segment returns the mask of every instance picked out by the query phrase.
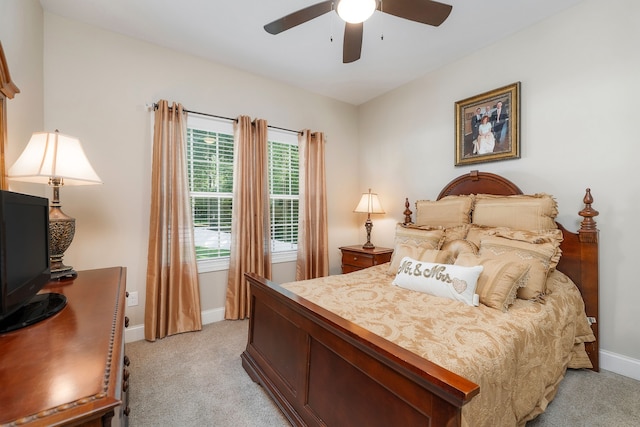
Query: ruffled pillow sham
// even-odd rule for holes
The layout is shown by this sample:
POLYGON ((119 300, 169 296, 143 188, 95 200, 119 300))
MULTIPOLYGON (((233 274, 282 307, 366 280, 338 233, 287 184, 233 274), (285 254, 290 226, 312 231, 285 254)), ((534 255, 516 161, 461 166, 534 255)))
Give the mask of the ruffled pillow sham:
POLYGON ((463 253, 458 256, 454 265, 467 266, 472 266, 481 265, 483 270, 478 279, 476 292, 479 296, 479 302, 489 307, 506 312, 516 299, 517 291, 526 284, 530 267, 528 263, 509 261, 499 259, 483 257, 470 253, 463 253))
POLYGON ((450 227, 457 226, 461 224, 467 224, 471 222, 471 212, 473 208, 473 196, 465 195, 458 196, 454 195, 444 197, 436 201, 428 200, 420 200, 416 201, 416 225, 423 225, 445 227, 450 227))
POLYGON ((481 239, 479 251, 479 255, 484 258, 491 258, 514 262, 525 263, 530 266, 529 272, 529 276, 524 287, 519 288, 517 292, 517 297, 522 299, 538 301, 542 302, 546 293, 546 279, 548 274, 557 264, 559 257, 559 242, 552 242, 532 243, 493 235, 481 239))

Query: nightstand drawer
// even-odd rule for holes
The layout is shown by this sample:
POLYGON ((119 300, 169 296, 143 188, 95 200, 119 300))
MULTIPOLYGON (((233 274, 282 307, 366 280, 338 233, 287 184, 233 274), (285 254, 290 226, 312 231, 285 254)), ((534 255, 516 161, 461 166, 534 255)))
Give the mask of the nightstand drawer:
POLYGON ((390 261, 394 249, 378 247, 370 249, 365 249, 360 245, 353 246, 341 247, 342 255, 342 272, 347 273, 385 263, 390 261))
POLYGON ((348 251, 344 251, 342 257, 342 265, 350 265, 356 267, 360 267, 364 268, 369 267, 374 265, 374 256, 368 254, 356 253, 348 251))
POLYGON ((351 272, 358 271, 362 269, 362 267, 358 267, 350 265, 342 264, 342 274, 350 273, 351 272))

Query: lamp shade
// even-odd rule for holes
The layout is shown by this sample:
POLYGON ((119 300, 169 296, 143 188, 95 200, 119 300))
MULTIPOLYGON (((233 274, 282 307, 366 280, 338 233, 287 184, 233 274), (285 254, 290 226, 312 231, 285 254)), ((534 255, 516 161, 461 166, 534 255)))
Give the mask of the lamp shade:
POLYGON ((377 193, 372 193, 370 189, 369 192, 362 194, 360 201, 354 210, 354 212, 359 213, 368 213, 381 214, 385 213, 382 207, 379 199, 377 193))
POLYGON ((343 20, 349 23, 355 24, 363 22, 369 18, 375 11, 377 5, 376 0, 339 0, 337 7, 337 13, 343 20))
POLYGON ((51 178, 61 178, 64 185, 82 185, 101 184, 102 182, 94 170, 86 157, 80 142, 77 138, 59 133, 56 129, 55 132, 35 132, 21 155, 11 167, 8 172, 9 179, 26 182, 41 183, 48 184, 51 178))

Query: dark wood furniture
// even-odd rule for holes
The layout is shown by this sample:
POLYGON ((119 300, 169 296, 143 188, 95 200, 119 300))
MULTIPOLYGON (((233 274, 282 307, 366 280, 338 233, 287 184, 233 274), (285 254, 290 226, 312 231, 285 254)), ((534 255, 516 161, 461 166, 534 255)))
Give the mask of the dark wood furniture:
POLYGON ((50 318, 22 329, 0 335, 0 426, 32 425, 37 426, 64 425, 96 426, 127 425, 128 362, 124 354, 125 303, 126 283, 126 267, 114 267, 79 272, 78 277, 72 280, 49 283, 42 291, 62 293, 67 297, 67 305, 62 311, 50 318))
MULTIPOLYGON (((251 311, 247 346, 241 357, 244 368, 253 380, 261 384, 294 426, 331 426, 363 425, 372 426, 407 425, 460 426, 462 407, 480 392, 479 386, 328 311, 255 274, 245 273, 251 289, 251 311)), ((592 199, 587 189, 584 208, 580 213, 583 219, 581 228, 576 234, 563 229, 562 258, 558 268, 574 280, 584 296, 588 315, 597 318, 598 272, 598 231, 592 218, 598 214, 591 207, 592 199)), ((475 171, 453 181, 442 190, 441 196, 452 194, 490 193, 506 195, 522 193, 516 185, 499 176, 475 171)), ((589 347, 589 354, 597 371, 597 342, 589 347)), ((593 326, 597 338, 597 322, 593 326)))
POLYGON ((389 262, 393 252, 393 248, 376 247, 371 249, 365 248, 361 245, 357 245, 353 246, 340 247, 342 254, 342 272, 343 274, 359 270, 384 263, 389 262))

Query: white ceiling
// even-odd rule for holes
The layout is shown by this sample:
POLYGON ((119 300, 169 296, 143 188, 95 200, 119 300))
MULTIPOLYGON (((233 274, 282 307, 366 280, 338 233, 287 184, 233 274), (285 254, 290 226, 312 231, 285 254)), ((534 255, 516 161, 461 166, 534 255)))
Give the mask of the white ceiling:
POLYGON ((342 43, 344 24, 336 14, 331 12, 278 35, 270 35, 263 29, 264 25, 287 14, 321 1, 317 0, 40 0, 45 11, 101 27, 122 34, 209 59, 218 63, 277 80, 346 102, 358 105, 531 25, 576 4, 582 0, 439 0, 454 6, 451 15, 440 27, 432 27, 377 12, 365 24, 361 59, 351 64, 342 64, 342 43))

